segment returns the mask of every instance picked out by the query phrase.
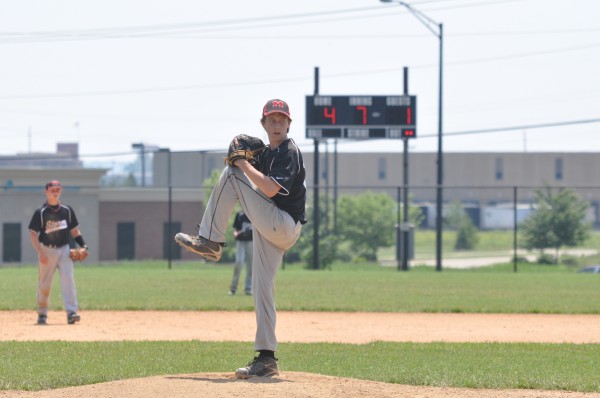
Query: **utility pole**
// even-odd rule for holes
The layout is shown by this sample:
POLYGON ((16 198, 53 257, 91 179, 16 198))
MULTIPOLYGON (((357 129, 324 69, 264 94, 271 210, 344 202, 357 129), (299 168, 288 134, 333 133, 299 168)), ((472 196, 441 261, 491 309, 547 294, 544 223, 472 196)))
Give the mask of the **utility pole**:
MULTIPOLYGON (((314 204, 313 213, 313 224, 314 228, 313 235, 313 269, 319 269, 319 141, 316 137, 314 140, 314 173, 313 177, 314 185, 313 193, 314 197, 313 200, 314 204)), ((319 94, 319 67, 315 67, 314 72, 314 94, 315 96, 319 94)))

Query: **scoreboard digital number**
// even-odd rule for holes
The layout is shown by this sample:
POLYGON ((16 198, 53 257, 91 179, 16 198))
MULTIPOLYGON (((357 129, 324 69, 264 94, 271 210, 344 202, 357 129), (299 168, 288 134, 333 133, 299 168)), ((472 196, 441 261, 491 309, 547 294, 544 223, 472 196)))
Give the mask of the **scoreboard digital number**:
POLYGON ((369 96, 365 95, 349 96, 318 96, 306 96, 306 138, 321 139, 333 138, 358 139, 383 139, 416 138, 416 96, 403 95, 399 96, 369 96))

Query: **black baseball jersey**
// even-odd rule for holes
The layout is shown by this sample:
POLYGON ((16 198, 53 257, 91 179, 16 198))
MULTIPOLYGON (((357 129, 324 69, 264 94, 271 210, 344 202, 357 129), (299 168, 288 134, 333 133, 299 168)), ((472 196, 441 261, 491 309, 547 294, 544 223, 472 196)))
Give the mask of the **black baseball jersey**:
POLYGON ((259 155, 257 169, 267 176, 274 180, 281 188, 277 194, 272 199, 279 208, 289 213, 296 222, 306 223, 306 218, 305 207, 306 201, 305 168, 301 152, 293 140, 289 138, 281 143, 276 149, 270 149, 269 147, 259 155))
POLYGON ((252 240, 252 229, 253 231, 252 225, 247 215, 243 212, 238 212, 234 220, 233 227, 239 233, 235 239, 242 241, 248 241, 252 240))
POLYGON ((55 206, 51 206, 46 203, 43 206, 35 211, 29 225, 28 229, 39 233, 39 240, 43 245, 60 247, 69 243, 70 230, 79 225, 76 215, 71 207, 60 203, 55 206))

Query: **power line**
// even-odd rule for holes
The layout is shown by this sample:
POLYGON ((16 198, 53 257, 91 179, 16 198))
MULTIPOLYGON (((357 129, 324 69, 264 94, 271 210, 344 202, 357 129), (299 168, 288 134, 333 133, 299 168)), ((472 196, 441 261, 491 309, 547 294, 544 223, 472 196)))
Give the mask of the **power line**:
POLYGON ((136 94, 152 92, 178 91, 228 87, 260 85, 310 80, 310 77, 298 77, 294 78, 290 78, 270 80, 262 80, 243 82, 219 83, 214 83, 198 84, 179 86, 170 86, 149 88, 114 90, 87 92, 61 93, 35 94, 29 95, 0 96, 0 100, 5 99, 20 99, 43 98, 58 98, 71 97, 94 96, 129 94, 136 94))
POLYGON ((517 36, 540 35, 544 36, 550 34, 585 34, 597 32, 600 32, 600 29, 596 28, 587 28, 583 29, 555 29, 533 30, 529 31, 525 30, 521 31, 500 31, 478 32, 458 32, 445 34, 445 36, 459 37, 482 36, 517 36))
MULTIPOLYGON (((451 132, 444 132, 444 138, 451 138, 456 136, 469 135, 483 134, 504 132, 511 131, 516 131, 540 129, 565 126, 587 124, 600 123, 600 118, 594 118, 588 119, 563 121, 544 123, 525 125, 503 127, 499 127, 483 129, 451 132)), ((418 134, 418 138, 437 138, 439 133, 418 134)), ((341 140, 339 143, 344 144, 349 144, 357 142, 355 141, 341 140)), ((370 140, 374 142, 378 140, 370 140)))
MULTIPOLYGON (((501 56, 449 62, 445 63, 445 66, 454 66, 481 63, 496 61, 501 60, 522 58, 534 56, 551 54, 574 51, 600 47, 600 43, 594 43, 589 45, 565 47, 557 49, 524 53, 512 54, 501 56)), ((350 72, 345 72, 329 74, 323 74, 324 77, 331 78, 337 78, 351 76, 371 74, 376 74, 401 71, 405 66, 383 68, 350 72)), ((438 67, 438 64, 422 64, 420 65, 412 65, 410 69, 421 69, 434 67, 438 67)))
MULTIPOLYGON (((304 77, 293 77, 278 79, 261 80, 241 82, 215 83, 193 84, 188 85, 156 87, 132 89, 81 92, 11 95, 6 95, 0 96, 0 100, 51 98, 98 96, 132 94, 137 94, 155 92, 180 91, 230 87, 261 85, 287 83, 305 81, 311 81, 312 77, 306 76, 304 77)), ((506 55, 502 56, 449 62, 445 65, 452 66, 463 65, 529 57, 536 56, 583 50, 600 47, 600 43, 595 43, 588 45, 567 47, 556 49, 506 55)), ((338 78, 352 76, 396 72, 403 69, 404 66, 359 71, 328 74, 322 76, 329 78, 338 78)), ((420 69, 424 68, 437 67, 437 64, 423 64, 421 65, 413 65, 410 69, 420 69)))
POLYGON ((54 154, 20 154, 12 156, 10 155, 0 155, 0 161, 19 161, 19 162, 35 160, 78 160, 82 158, 92 158, 111 157, 126 156, 139 155, 139 152, 120 152, 116 153, 95 154, 85 155, 80 155, 74 156, 71 154, 64 154, 60 153, 54 154))
MULTIPOLYGON (((29 154, 29 153, 13 155, 0 155, 0 162, 5 161, 17 161, 19 162, 35 160, 79 160, 89 158, 107 158, 129 156, 140 156, 140 151, 134 151, 132 152, 120 152, 110 153, 88 154, 79 154, 75 157, 70 154, 59 153, 53 154, 29 154)), ((178 151, 176 152, 192 152, 215 153, 226 152, 226 148, 211 149, 178 151)), ((144 153, 147 155, 154 154, 157 150, 148 150, 144 153)))
MULTIPOLYGON (((101 28, 96 29, 76 30, 29 32, 8 32, 0 33, 0 42, 4 43, 25 42, 35 42, 35 39, 71 39, 78 40, 89 39, 96 40, 104 38, 134 38, 136 35, 181 32, 185 33, 196 32, 204 33, 209 32, 213 29, 235 29, 243 25, 254 24, 258 22, 268 22, 277 21, 278 25, 288 25, 290 20, 309 18, 369 11, 382 11, 382 7, 378 6, 360 8, 297 14, 228 20, 158 25, 151 25, 135 27, 101 28)), ((271 23, 264 27, 276 26, 271 23)))
MULTIPOLYGON (((449 138, 457 136, 495 133, 511 131, 516 131, 540 129, 565 126, 600 123, 600 118, 593 118, 591 119, 586 119, 562 121, 514 126, 502 127, 451 132, 444 133, 445 137, 449 138)), ((0 161, 5 160, 34 160, 57 159, 73 159, 72 155, 40 155, 28 156, 26 153, 23 157, 7 156, 0 156, 0 161)), ((139 155, 139 152, 119 152, 117 153, 91 154, 86 155, 80 154, 79 159, 139 155)), ((437 138, 437 133, 431 133, 429 134, 419 134, 417 138, 437 138)), ((202 152, 223 152, 226 148, 203 149, 202 152)), ((357 141, 344 140, 340 140, 341 144, 347 144, 354 143, 357 141)), ((300 145, 301 147, 310 149, 308 145, 300 145)), ((370 140, 374 142, 379 140, 370 140)), ((186 151, 189 152, 196 152, 194 151, 186 151)))
MULTIPOLYGON (((485 129, 451 132, 444 133, 444 137, 479 134, 494 133, 507 131, 524 130, 529 130, 545 128, 584 124, 600 123, 600 118, 592 118, 594 119, 589 119, 565 121, 554 122, 515 126, 505 127, 501 127, 485 129)), ((419 134, 418 138, 430 138, 437 137, 437 133, 433 134, 419 134)))
MULTIPOLYGON (((390 17, 389 7, 373 6, 359 8, 296 14, 217 21, 141 26, 135 27, 101 28, 95 29, 52 31, 26 32, 0 32, 0 44, 29 43, 56 41, 73 41, 111 39, 129 39, 187 34, 202 34, 221 31, 227 31, 243 29, 272 28, 272 27, 333 22, 354 19, 364 19, 365 15, 346 17, 322 18, 325 16, 329 16, 376 11, 378 13, 369 17, 390 17)), ((484 6, 518 1, 522 0, 491 0, 491 1, 426 9, 428 12, 452 9, 484 6)), ((402 13, 406 13, 406 11, 396 8, 402 13)), ((435 3, 435 1, 422 3, 435 3)))
MULTIPOLYGON (((154 35, 148 34, 143 38, 159 38, 182 39, 205 40, 238 40, 261 41, 267 40, 274 41, 305 40, 338 40, 345 41, 349 40, 353 41, 360 40, 387 40, 410 39, 420 38, 429 39, 431 35, 415 33, 417 34, 351 34, 335 35, 331 34, 317 35, 220 35, 200 36, 191 34, 189 35, 180 34, 175 36, 166 36, 158 34, 154 35)), ((498 37, 509 36, 539 36, 573 34, 586 34, 600 32, 600 29, 592 28, 587 29, 555 29, 549 30, 515 31, 463 32, 445 33, 445 37, 489 37, 494 36, 498 37)))
POLYGON ((556 49, 544 50, 540 51, 536 51, 493 57, 483 58, 476 60, 470 60, 450 62, 445 65, 451 66, 469 64, 480 63, 503 60, 521 58, 543 55, 553 54, 574 51, 582 50, 600 47, 600 43, 593 43, 588 45, 567 47, 556 49))

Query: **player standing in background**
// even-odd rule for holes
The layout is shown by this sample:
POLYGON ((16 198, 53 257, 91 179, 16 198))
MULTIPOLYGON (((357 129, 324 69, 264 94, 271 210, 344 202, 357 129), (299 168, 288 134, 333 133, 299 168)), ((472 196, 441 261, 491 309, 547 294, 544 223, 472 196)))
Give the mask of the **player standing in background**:
POLYGON ((301 152, 293 140, 288 137, 291 118, 288 103, 275 98, 267 102, 263 109, 261 123, 268 136, 269 143, 256 159, 255 166, 245 159, 238 159, 225 168, 212 192, 199 228, 199 235, 195 236, 179 233, 175 237, 176 242, 186 249, 212 261, 218 261, 221 257, 226 228, 237 201, 253 225, 253 274, 252 283, 257 325, 254 350, 260 353, 247 366, 236 370, 236 377, 245 379, 256 376, 270 377, 279 374, 275 352, 277 348, 276 329, 276 311, 274 299, 274 285, 276 273, 282 262, 284 252, 293 246, 299 238, 302 226, 306 221, 305 206, 306 202, 305 169, 301 152))
POLYGON ((245 291, 246 295, 252 295, 252 259, 253 255, 252 246, 252 224, 244 212, 241 211, 237 213, 233 223, 234 235, 236 242, 236 252, 233 278, 230 286, 229 295, 235 295, 237 290, 239 279, 244 263, 246 264, 245 291))
POLYGON ((34 212, 28 228, 31 242, 38 255, 39 263, 39 274, 37 303, 38 325, 46 325, 51 286, 54 274, 58 267, 60 274, 63 303, 66 311, 68 324, 73 324, 81 320, 78 312, 78 302, 74 279, 74 264, 69 255, 69 235, 71 235, 80 247, 88 249, 78 228, 79 224, 75 213, 71 207, 61 203, 60 198, 62 191, 62 184, 55 179, 47 183, 45 187, 46 202, 34 212))

